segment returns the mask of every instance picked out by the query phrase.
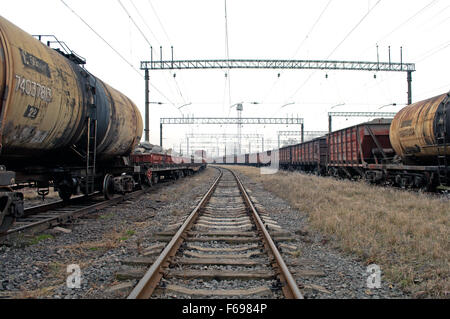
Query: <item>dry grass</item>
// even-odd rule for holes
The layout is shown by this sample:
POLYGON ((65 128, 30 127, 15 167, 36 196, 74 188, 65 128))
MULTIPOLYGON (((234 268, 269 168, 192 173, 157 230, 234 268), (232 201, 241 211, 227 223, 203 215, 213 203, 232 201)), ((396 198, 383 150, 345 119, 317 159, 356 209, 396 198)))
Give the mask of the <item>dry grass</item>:
POLYGON ((343 181, 294 173, 280 172, 273 175, 260 175, 259 169, 248 167, 236 167, 235 169, 257 181, 264 184, 265 189, 288 201, 291 205, 300 211, 308 213, 311 226, 318 230, 335 238, 337 246, 346 252, 355 254, 368 264, 375 263, 380 265, 385 276, 398 284, 406 291, 432 297, 448 297, 450 289, 449 226, 450 203, 448 199, 444 199, 429 195, 367 185, 363 182, 343 181))
MULTIPOLYGON (((41 200, 42 197, 38 195, 37 190, 38 189, 32 188, 25 188, 19 191, 22 192, 24 196, 24 199, 29 200, 41 200)), ((49 189, 49 194, 45 197, 48 198, 59 198, 59 197, 58 193, 53 190, 53 188, 49 189)))
POLYGON ((75 254, 79 255, 86 256, 89 251, 105 251, 109 250, 114 249, 124 244, 124 242, 134 235, 134 230, 129 230, 124 227, 119 227, 120 229, 116 228, 104 234, 102 239, 95 241, 87 241, 79 243, 69 245, 59 246, 55 248, 62 249, 60 248, 70 251, 75 254))

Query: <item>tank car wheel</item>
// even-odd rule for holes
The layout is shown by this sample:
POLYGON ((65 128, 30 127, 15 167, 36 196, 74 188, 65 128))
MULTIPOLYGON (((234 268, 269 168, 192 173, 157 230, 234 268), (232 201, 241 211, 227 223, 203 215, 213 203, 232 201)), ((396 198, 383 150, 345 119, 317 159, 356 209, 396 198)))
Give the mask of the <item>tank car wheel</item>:
POLYGON ((74 189, 73 183, 71 179, 64 179, 57 184, 58 194, 61 199, 65 202, 68 202, 74 193, 73 189, 74 189))
POLYGON ((66 202, 70 201, 71 195, 72 197, 72 192, 69 190, 62 188, 61 187, 58 191, 59 197, 65 202, 66 202))
POLYGON ((105 175, 103 183, 103 194, 105 198, 106 199, 108 200, 113 198, 114 192, 114 177, 110 174, 106 174, 108 175, 105 175))
POLYGON ((5 233, 7 232, 10 227, 11 227, 15 220, 15 218, 11 216, 5 216, 3 219, 1 224, 0 225, 0 234, 5 233))

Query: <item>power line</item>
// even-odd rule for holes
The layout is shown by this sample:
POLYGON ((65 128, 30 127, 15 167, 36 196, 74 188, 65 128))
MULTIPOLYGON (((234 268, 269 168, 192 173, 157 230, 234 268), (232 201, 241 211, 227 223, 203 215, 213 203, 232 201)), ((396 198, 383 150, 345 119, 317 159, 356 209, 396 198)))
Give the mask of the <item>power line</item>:
POLYGON ((151 34, 158 44, 160 44, 160 43, 157 39, 157 38, 149 26, 146 22, 142 15, 141 15, 139 11, 135 5, 132 0, 130 0, 130 2, 133 7, 145 25, 150 32, 151 34))
POLYGON ((142 36, 148 44, 150 47, 151 45, 151 43, 150 42, 142 31, 136 23, 122 3, 121 0, 117 0, 120 5, 125 12, 138 30, 142 36))
POLYGON ((109 47, 127 64, 134 70, 143 78, 143 76, 139 70, 132 65, 134 64, 131 63, 126 59, 107 41, 89 25, 86 21, 69 6, 68 5, 64 0, 60 0, 67 8, 85 24, 91 31, 95 34, 109 47))
MULTIPOLYGON (((133 23, 150 47, 152 46, 150 42, 136 22, 132 17, 121 1, 122 0, 117 0, 122 8, 128 16, 129 18, 133 23)), ((134 4, 132 0, 130 0, 130 2, 144 23, 154 38, 155 38, 156 42, 160 43, 157 39, 157 38, 151 30, 150 28, 134 4)), ((170 73, 175 83, 178 91, 184 102, 185 103, 186 102, 177 81, 176 82, 175 75, 174 77, 171 71, 170 73)), ((175 104, 171 102, 174 106, 175 104)))
POLYGON ((325 7, 324 7, 322 11, 310 29, 305 37, 296 50, 291 59, 293 59, 297 54, 303 45, 309 37, 319 22, 329 6, 333 0, 329 0, 325 7))
POLYGON ((166 30, 163 25, 155 9, 153 6, 153 5, 150 0, 148 0, 148 2, 150 5, 160 25, 167 38, 169 41, 169 43, 173 43, 172 42, 169 37, 167 32, 166 31, 166 30))
MULTIPOLYGON (((378 1, 360 20, 347 34, 332 51, 327 57, 327 61, 331 56, 346 40, 356 29, 365 19, 381 1, 382 0, 378 0, 378 1)), ((317 71, 313 71, 309 76, 303 83, 287 100, 288 100, 297 94, 309 81, 316 72, 317 71)))
MULTIPOLYGON (((131 63, 125 58, 107 41, 97 32, 77 13, 63 0, 59 0, 76 16, 98 37, 109 47, 128 65, 142 78, 144 78, 143 76, 138 69, 134 67, 132 63, 131 63)), ((154 89, 163 97, 172 104, 174 105, 174 103, 162 92, 157 87, 150 83, 153 89, 154 89)))
POLYGON ((382 0, 378 0, 378 1, 361 19, 350 31, 344 38, 333 50, 328 56, 326 59, 329 59, 334 52, 340 47, 353 32, 365 19, 373 10, 381 1, 382 0))
MULTIPOLYGON (((230 59, 229 50, 229 44, 228 25, 228 21, 227 4, 227 0, 224 0, 225 20, 225 44, 226 56, 228 60, 230 59)), ((230 70, 228 67, 226 76, 228 81, 228 97, 229 99, 228 104, 231 104, 231 79, 230 70)), ((231 109, 228 110, 228 111, 228 117, 230 114, 231 109)))
MULTIPOLYGON (((333 0, 329 0, 312 26, 303 40, 297 48, 295 52, 292 56, 291 59, 293 59, 298 53, 315 28, 316 26, 319 22, 327 9, 333 0)), ((263 101, 265 101, 270 95, 276 86, 280 81, 280 75, 279 75, 264 98, 263 101)))
MULTIPOLYGON (((411 16, 401 23, 396 27, 392 30, 380 38, 378 39, 376 43, 381 43, 379 42, 392 34, 408 23, 420 14, 422 13, 435 3, 435 2, 439 0, 433 0, 416 12, 411 16)), ((369 49, 373 48, 373 46, 370 46, 363 50, 360 56, 366 52, 369 49)))
POLYGON ((413 19, 434 4, 434 3, 439 0, 432 0, 432 1, 418 11, 413 15, 403 22, 396 27, 391 31, 378 40, 378 42, 383 39, 389 36, 393 33, 395 32, 413 19))
POLYGON ((430 57, 443 50, 450 46, 450 41, 448 41, 444 43, 437 46, 426 52, 420 56, 419 57, 420 59, 416 62, 420 62, 429 58, 430 57))

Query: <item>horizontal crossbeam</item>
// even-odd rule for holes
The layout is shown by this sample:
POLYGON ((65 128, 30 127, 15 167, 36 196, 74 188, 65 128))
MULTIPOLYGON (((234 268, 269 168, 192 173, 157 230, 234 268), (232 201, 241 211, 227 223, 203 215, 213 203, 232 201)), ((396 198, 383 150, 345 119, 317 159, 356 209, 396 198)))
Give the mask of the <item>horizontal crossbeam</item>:
MULTIPOLYGON (((300 131, 279 131, 277 132, 279 136, 302 136, 302 132, 300 131)), ((304 133, 303 134, 307 136, 320 136, 325 135, 329 132, 325 131, 304 131, 304 133)))
MULTIPOLYGON (((214 133, 211 134, 205 133, 189 133, 191 134, 186 134, 186 137, 192 139, 210 139, 214 138, 227 139, 234 139, 239 138, 239 135, 237 134, 214 133)), ((260 134, 241 134, 240 136, 241 138, 250 139, 259 139, 264 137, 264 135, 260 134)))
POLYGON ((330 112, 329 111, 328 116, 337 117, 373 117, 390 118, 394 118, 397 113, 393 112, 330 112))
POLYGON ((415 64, 411 63, 374 62, 354 61, 337 61, 315 60, 271 60, 249 59, 218 59, 216 60, 197 60, 141 61, 141 70, 153 70, 198 69, 307 69, 330 70, 346 70, 369 71, 406 72, 415 72, 415 64))
POLYGON ((279 125, 304 124, 304 118, 188 118, 183 117, 183 118, 160 118, 160 124, 172 124, 195 125, 211 124, 214 125, 227 125, 240 124, 251 125, 249 124, 258 125, 279 125))

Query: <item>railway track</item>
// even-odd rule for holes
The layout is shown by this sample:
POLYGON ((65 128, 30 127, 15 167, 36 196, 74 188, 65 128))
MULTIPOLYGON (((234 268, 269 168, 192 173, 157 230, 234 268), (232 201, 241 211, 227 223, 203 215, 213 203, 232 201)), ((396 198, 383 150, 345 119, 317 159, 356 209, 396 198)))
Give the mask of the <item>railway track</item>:
POLYGON ((220 174, 211 187, 177 231, 163 233, 158 235, 174 235, 167 238, 168 243, 140 280, 129 295, 127 299, 141 299, 185 296, 199 298, 253 298, 257 297, 272 298, 303 298, 294 279, 289 271, 267 229, 271 229, 271 235, 276 235, 278 228, 268 216, 259 215, 247 192, 239 179, 232 171, 220 168, 220 174))
POLYGON ((75 198, 68 203, 61 201, 51 203, 27 208, 24 211, 24 216, 16 219, 10 229, 5 232, 0 234, 0 242, 8 239, 16 235, 27 232, 38 232, 60 225, 69 223, 78 218, 88 214, 93 213, 109 206, 114 205, 131 198, 139 196, 148 190, 139 190, 132 193, 122 195, 118 195, 109 200, 105 200, 102 195, 98 193, 88 196, 75 198))
MULTIPOLYGON (((0 243, 4 242, 13 237, 19 234, 26 233, 36 233, 54 227, 72 222, 76 219, 88 214, 94 213, 102 209, 139 196, 151 190, 157 190, 168 182, 161 182, 149 188, 122 195, 115 195, 111 200, 106 200, 100 192, 97 192, 88 196, 82 196, 71 199, 69 202, 59 201, 41 205, 25 208, 24 212, 24 216, 16 219, 9 230, 0 234, 0 243)), ((168 183, 175 183, 171 179, 168 183)))

